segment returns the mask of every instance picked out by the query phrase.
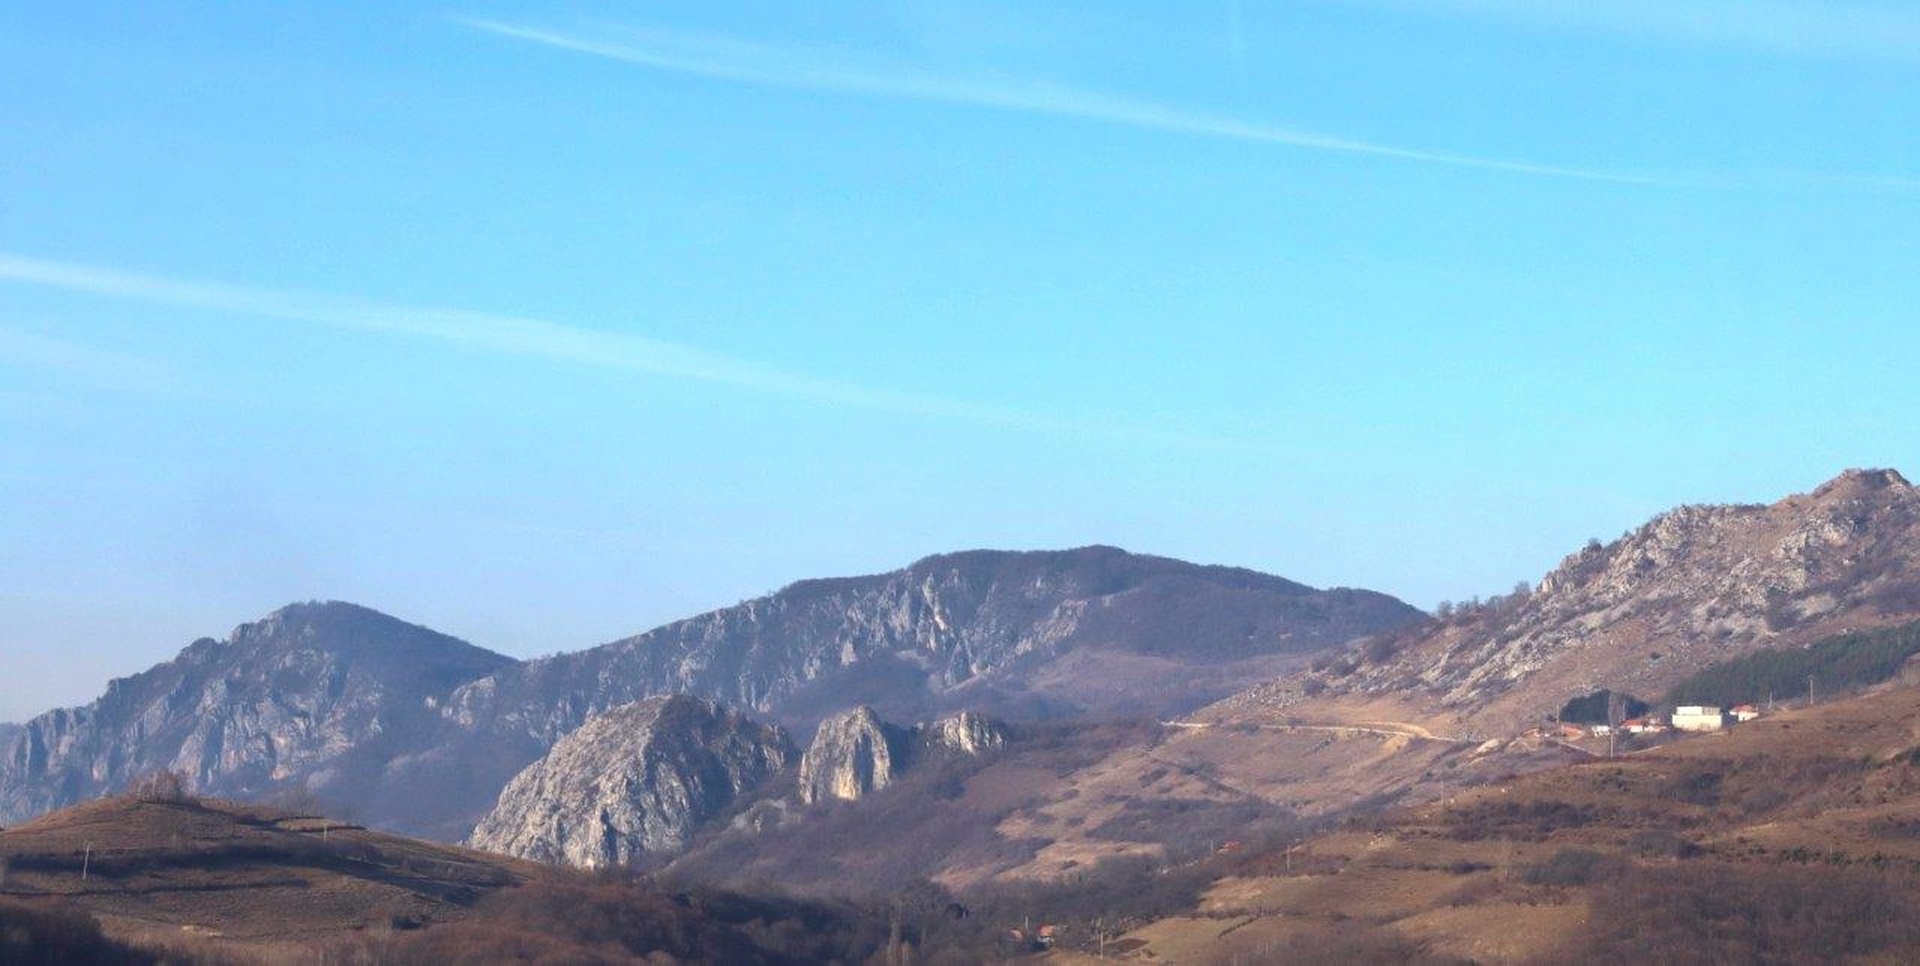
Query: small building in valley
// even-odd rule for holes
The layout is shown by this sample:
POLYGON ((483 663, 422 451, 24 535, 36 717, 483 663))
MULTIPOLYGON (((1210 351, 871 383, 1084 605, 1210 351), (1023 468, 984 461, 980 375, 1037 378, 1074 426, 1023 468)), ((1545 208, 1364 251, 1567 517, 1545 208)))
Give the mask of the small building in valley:
POLYGON ((1728 717, 1719 706, 1678 706, 1672 716, 1672 726, 1676 729, 1686 731, 1710 731, 1719 730, 1725 726, 1728 717))
POLYGON ((1629 734, 1640 735, 1656 734, 1663 733, 1668 730, 1667 726, 1658 716, 1648 716, 1629 719, 1621 723, 1621 730, 1629 734))
POLYGON ((1730 713, 1736 722, 1746 722, 1754 720, 1762 716, 1761 710, 1753 704, 1742 704, 1732 707, 1730 713))

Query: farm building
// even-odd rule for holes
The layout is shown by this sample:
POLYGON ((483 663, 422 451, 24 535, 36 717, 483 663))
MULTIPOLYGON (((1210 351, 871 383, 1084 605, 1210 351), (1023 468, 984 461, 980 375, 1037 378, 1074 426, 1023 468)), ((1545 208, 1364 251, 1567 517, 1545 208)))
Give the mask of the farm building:
POLYGON ((1727 716, 1719 706, 1680 706, 1675 709, 1671 719, 1673 728, 1685 731, 1711 731, 1721 729, 1727 722, 1727 716))

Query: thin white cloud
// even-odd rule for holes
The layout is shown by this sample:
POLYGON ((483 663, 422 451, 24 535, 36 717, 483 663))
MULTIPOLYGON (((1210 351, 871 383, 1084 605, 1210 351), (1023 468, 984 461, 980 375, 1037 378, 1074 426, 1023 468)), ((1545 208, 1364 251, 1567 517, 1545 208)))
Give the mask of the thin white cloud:
POLYGON ((1308 131, 1030 79, 946 75, 910 68, 860 65, 828 52, 751 43, 730 38, 643 29, 593 35, 483 19, 459 18, 459 23, 504 37, 664 71, 742 83, 847 94, 938 102, 1079 119, 1174 133, 1282 145, 1297 148, 1530 175, 1638 184, 1664 184, 1670 180, 1636 173, 1411 148, 1308 131))
POLYGON ((1817 3, 1791 0, 1349 0, 1369 5, 1503 21, 1572 32, 1602 32, 1614 35, 1793 56, 1920 63, 1920 7, 1909 1, 1871 3, 1823 0, 1817 3))
MULTIPOLYGON (((616 371, 694 380, 779 396, 885 412, 969 421, 1019 429, 1205 449, 1269 452, 1265 445, 1089 421, 1075 421, 1002 407, 875 388, 823 378, 671 342, 538 319, 443 308, 419 307, 179 279, 0 252, 0 281, 92 295, 377 334, 425 339, 468 349, 616 371)), ((0 337, 0 352, 9 347, 0 337)))
POLYGON ((0 367, 19 367, 55 372, 64 377, 101 388, 134 392, 163 392, 178 389, 177 381, 166 368, 148 359, 101 349, 27 329, 0 325, 0 367))
MULTIPOLYGON (((421 337, 472 349, 627 371, 692 379, 798 398, 898 412, 1008 423, 1022 422, 1025 418, 1011 411, 925 396, 880 390, 810 376, 670 342, 529 318, 441 308, 406 306, 176 279, 93 266, 0 253, 0 280, 157 304, 194 308, 384 334, 421 337)), ((43 355, 55 351, 52 346, 40 346, 43 355)), ((11 347, 0 337, 0 350, 11 347)))

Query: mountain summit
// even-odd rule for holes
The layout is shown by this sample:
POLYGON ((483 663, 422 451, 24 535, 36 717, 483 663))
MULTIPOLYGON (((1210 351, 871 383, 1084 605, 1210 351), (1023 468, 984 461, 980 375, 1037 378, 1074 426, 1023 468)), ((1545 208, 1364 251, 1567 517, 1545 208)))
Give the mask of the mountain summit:
POLYGON ((114 684, 93 705, 44 714, 0 746, 0 821, 13 820, 120 788, 133 776, 162 767, 181 771, 203 793, 249 798, 303 788, 376 824, 447 839, 463 838, 511 779, 593 715, 650 698, 680 693, 720 701, 809 734, 818 720, 853 703, 867 703, 896 720, 926 720, 963 708, 1014 718, 1178 712, 1234 692, 1249 678, 1274 677, 1332 646, 1419 620, 1421 612, 1389 596, 1362 590, 1321 590, 1256 572, 1091 547, 1057 552, 976 551, 930 557, 890 574, 796 582, 779 592, 586 651, 524 664, 351 604, 295 604, 237 629, 224 641, 198 640, 172 661, 114 684))
POLYGON ((663 693, 691 693, 764 714, 801 733, 851 703, 865 703, 894 720, 923 720, 951 710, 972 709, 1018 718, 1175 712, 1233 692, 1250 676, 1272 675, 1322 649, 1417 621, 1422 612, 1385 594, 1348 589, 1321 590, 1251 570, 1194 564, 1096 546, 1048 552, 975 551, 929 557, 889 574, 798 582, 778 592, 596 648, 518 666, 464 687, 456 694, 454 714, 475 723, 499 722, 540 743, 550 743, 594 711, 663 693))
POLYGON ((1610 544, 1589 543, 1545 576, 1533 593, 1494 600, 1383 638, 1367 648, 1364 660, 1328 668, 1260 690, 1255 698, 1285 704, 1312 690, 1331 699, 1394 695, 1425 701, 1451 717, 1486 725, 1496 733, 1553 712, 1569 698, 1604 687, 1654 698, 1696 670, 1763 647, 1805 644, 1828 635, 1920 619, 1920 491, 1891 469, 1848 470, 1811 491, 1764 505, 1692 505, 1667 512, 1610 544))
POLYGON ((407 764, 393 757, 442 727, 436 707, 457 685, 511 666, 514 660, 357 605, 329 602, 292 604, 237 628, 224 640, 197 639, 172 660, 135 676, 111 681, 104 696, 87 706, 53 711, 29 721, 0 750, 0 817, 11 821, 121 788, 133 777, 163 768, 182 772, 199 791, 229 797, 252 797, 310 782, 318 793, 347 799, 377 819, 394 820, 403 809, 376 790, 401 785, 407 764))

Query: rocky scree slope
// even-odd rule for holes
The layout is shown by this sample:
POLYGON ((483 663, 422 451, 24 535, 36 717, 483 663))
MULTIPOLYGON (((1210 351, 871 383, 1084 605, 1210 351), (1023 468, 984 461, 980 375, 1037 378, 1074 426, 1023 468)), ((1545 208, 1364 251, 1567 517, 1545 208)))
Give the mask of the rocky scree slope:
POLYGON ((460 794, 459 768, 441 769, 434 761, 408 756, 445 729, 437 706, 459 685, 512 666, 514 660, 349 603, 310 603, 288 606, 257 622, 241 625, 224 641, 197 640, 170 662, 110 683, 105 696, 86 706, 52 711, 28 722, 0 747, 0 820, 8 823, 119 789, 137 776, 163 768, 181 772, 196 792, 235 798, 259 797, 284 789, 309 787, 319 796, 352 803, 369 822, 401 824, 418 787, 460 794))
POLYGON ((907 728, 885 722, 869 707, 861 706, 827 718, 820 725, 799 766, 797 779, 799 799, 808 804, 829 800, 856 800, 887 786, 920 759, 945 753, 976 755, 1005 744, 1008 735, 1003 725, 967 711, 927 724, 907 728))
POLYGON ((1284 710, 1310 717, 1371 699, 1400 699, 1468 729, 1507 734, 1555 711, 1569 698, 1604 687, 1652 698, 1703 667, 1758 649, 1803 644, 1837 633, 1920 618, 1920 491, 1893 470, 1850 470, 1812 491, 1767 505, 1683 506, 1604 546, 1595 543, 1569 556, 1532 591, 1376 638, 1346 658, 1224 701, 1213 714, 1284 710))
POLYGON ((741 795, 789 765, 795 750, 782 729, 760 724, 708 700, 675 696, 636 702, 593 717, 506 785, 494 810, 479 823, 470 840, 472 847, 543 862, 594 868, 627 865, 645 855, 676 852, 685 847, 700 826, 728 808, 741 795))

